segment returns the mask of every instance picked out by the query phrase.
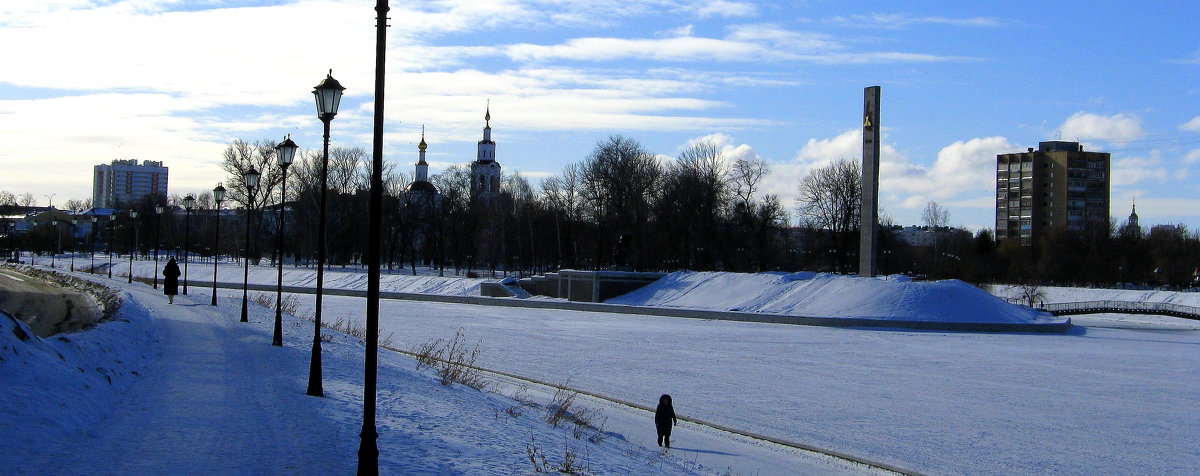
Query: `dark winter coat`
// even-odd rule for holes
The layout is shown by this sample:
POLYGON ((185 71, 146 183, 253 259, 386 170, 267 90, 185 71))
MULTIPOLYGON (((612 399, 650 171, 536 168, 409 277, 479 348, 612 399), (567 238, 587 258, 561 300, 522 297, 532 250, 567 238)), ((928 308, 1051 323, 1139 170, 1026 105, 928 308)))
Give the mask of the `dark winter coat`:
POLYGON ((178 295, 178 278, 181 274, 180 270, 175 259, 171 258, 165 266, 162 273, 164 277, 163 283, 164 294, 169 295, 178 295))
POLYGON ((655 412, 655 424, 659 435, 670 435, 672 426, 678 422, 672 405, 671 396, 663 394, 660 398, 660 400, 655 412))

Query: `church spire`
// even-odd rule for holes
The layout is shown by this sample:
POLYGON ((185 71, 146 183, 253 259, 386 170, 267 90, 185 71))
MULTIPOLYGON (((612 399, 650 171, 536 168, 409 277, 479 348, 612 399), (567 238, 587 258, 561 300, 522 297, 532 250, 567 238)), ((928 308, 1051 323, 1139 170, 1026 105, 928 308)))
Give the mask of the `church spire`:
POLYGON ((428 164, 426 161, 426 150, 428 146, 425 140, 424 126, 423 124, 422 129, 421 141, 418 146, 419 152, 419 160, 415 167, 414 177, 416 182, 424 182, 428 180, 428 164))
MULTIPOLYGON (((490 118, 490 100, 489 98, 485 114, 485 127, 483 131, 483 141, 480 143, 491 143, 492 141, 491 137, 490 118)), ((480 158, 483 159, 482 155, 480 158)))

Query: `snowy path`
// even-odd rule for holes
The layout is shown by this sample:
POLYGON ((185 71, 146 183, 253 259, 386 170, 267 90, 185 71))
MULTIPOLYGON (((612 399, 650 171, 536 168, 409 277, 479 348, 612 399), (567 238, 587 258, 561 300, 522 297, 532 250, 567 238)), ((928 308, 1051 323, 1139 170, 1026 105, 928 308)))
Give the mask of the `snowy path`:
MULTIPOLYGON (((174 474, 199 472, 213 474, 345 474, 349 469, 341 462, 319 457, 309 449, 329 444, 337 430, 323 420, 316 406, 321 401, 304 395, 301 376, 306 374, 306 359, 294 349, 272 348, 260 333, 246 333, 245 324, 220 316, 202 299, 179 296, 175 305, 166 305, 165 298, 146 286, 123 286, 136 301, 126 305, 149 304, 149 311, 155 320, 158 356, 107 420, 80 441, 65 442, 32 469, 54 467, 60 474, 174 474)), ((228 300, 219 308, 223 315, 232 315, 233 300, 228 300)))
MULTIPOLYGON (((250 323, 237 323, 241 298, 223 292, 215 309, 203 293, 177 297, 175 306, 148 286, 98 278, 104 283, 130 293, 118 316, 129 322, 106 322, 95 329, 31 344, 9 343, 41 352, 40 362, 62 368, 54 375, 39 373, 35 362, 0 360, 9 376, 22 373, 24 377, 9 380, 0 372, 0 400, 0 441, 18 441, 0 460, 0 474, 78 474, 99 475, 164 474, 351 474, 354 470, 361 413, 362 341, 330 331, 324 348, 326 398, 304 396, 311 324, 289 317, 284 321, 284 348, 269 346, 272 311, 256 304, 250 306, 250 323), (75 365, 87 367, 94 356, 98 379, 77 382, 75 365), (49 376, 66 385, 45 385, 49 376), (30 400, 46 402, 33 409, 27 408, 30 400), (92 406, 71 404, 95 398, 92 406), (103 375, 112 375, 110 388, 103 375)), ((381 474, 490 475, 533 474, 527 453, 532 443, 551 465, 561 463, 570 451, 595 474, 724 474, 736 467, 732 474, 879 474, 865 467, 683 423, 676 431, 677 447, 667 454, 655 447, 649 413, 581 396, 579 403, 602 411, 606 436, 600 441, 581 440, 572 425, 551 426, 544 420, 550 393, 528 387, 529 408, 507 396, 525 385, 502 385, 493 392, 481 392, 458 385, 443 387, 429 370, 414 372, 412 358, 385 351, 380 354, 379 425, 381 474)))

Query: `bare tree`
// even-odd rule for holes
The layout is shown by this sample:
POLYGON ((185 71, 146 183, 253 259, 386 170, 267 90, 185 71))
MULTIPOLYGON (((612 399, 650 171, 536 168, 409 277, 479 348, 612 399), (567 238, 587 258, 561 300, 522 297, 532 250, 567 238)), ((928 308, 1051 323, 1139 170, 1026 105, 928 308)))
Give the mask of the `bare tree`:
POLYGON ((77 212, 84 211, 90 209, 92 203, 90 198, 88 199, 70 199, 66 201, 64 206, 66 210, 77 212))
POLYGON ((813 170, 800 183, 798 189, 798 215, 814 228, 820 230, 826 230, 830 235, 834 262, 839 269, 844 269, 847 262, 860 225, 861 198, 861 168, 857 161, 843 159, 824 167, 813 170))
POLYGON ((561 175, 547 178, 542 183, 542 196, 555 220, 555 232, 557 261, 560 266, 574 267, 579 254, 579 243, 576 232, 582 221, 583 203, 581 177, 582 179, 581 167, 577 164, 568 164, 563 170, 561 175))
POLYGON ((922 214, 923 221, 931 230, 936 232, 937 229, 947 227, 949 220, 949 211, 942 207, 935 201, 929 201, 922 214))
POLYGON ((734 163, 731 176, 734 186, 734 192, 740 200, 743 205, 749 208, 753 195, 762 179, 769 171, 768 163, 758 158, 751 160, 739 159, 734 163))
POLYGON ((582 165, 583 196, 599 232, 600 239, 596 251, 596 265, 619 261, 617 254, 633 254, 629 258, 635 261, 631 263, 636 269, 640 264, 641 257, 649 252, 645 244, 652 199, 662 174, 662 169, 655 157, 644 149, 637 141, 620 136, 612 136, 599 143, 582 165))
POLYGON ((26 192, 17 197, 17 204, 24 207, 33 207, 36 203, 36 199, 32 193, 26 192))
POLYGON ((731 251, 741 250, 742 246, 730 247, 723 238, 720 224, 731 195, 728 179, 730 171, 719 146, 711 142, 703 141, 685 148, 663 174, 660 194, 657 201, 658 221, 664 227, 660 231, 667 236, 677 238, 664 240, 660 245, 673 248, 673 255, 692 266, 704 269, 719 261, 730 264, 731 251))

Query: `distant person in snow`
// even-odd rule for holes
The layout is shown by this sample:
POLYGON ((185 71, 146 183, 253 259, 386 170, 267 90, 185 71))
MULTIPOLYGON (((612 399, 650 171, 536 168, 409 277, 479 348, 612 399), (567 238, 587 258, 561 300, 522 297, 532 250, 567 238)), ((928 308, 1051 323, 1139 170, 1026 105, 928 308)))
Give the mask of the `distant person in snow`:
POLYGON ((659 446, 670 447, 670 438, 672 426, 677 424, 677 419, 672 404, 672 400, 670 395, 664 394, 660 398, 655 413, 655 423, 657 430, 659 446))
POLYGON ((178 278, 181 273, 176 261, 174 257, 171 257, 165 266, 162 273, 164 277, 163 285, 164 292, 168 297, 169 304, 173 304, 173 298, 178 292, 178 278))

